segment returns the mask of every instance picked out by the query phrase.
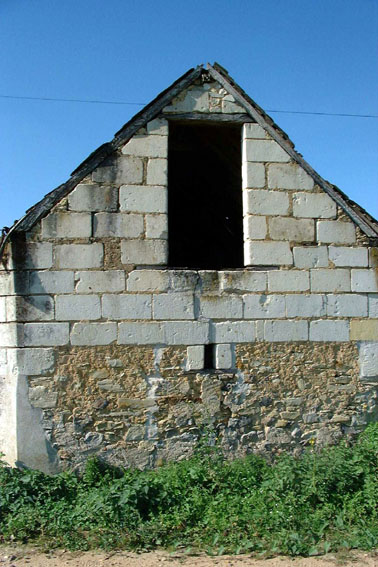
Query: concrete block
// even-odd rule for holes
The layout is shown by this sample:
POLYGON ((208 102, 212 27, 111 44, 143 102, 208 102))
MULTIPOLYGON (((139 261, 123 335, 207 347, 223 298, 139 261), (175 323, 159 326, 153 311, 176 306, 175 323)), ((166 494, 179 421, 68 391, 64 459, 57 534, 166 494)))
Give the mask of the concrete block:
POLYGON ((135 135, 122 147, 122 154, 127 155, 131 155, 143 157, 162 158, 167 158, 168 152, 168 136, 164 135, 163 136, 153 135, 154 136, 146 135, 135 135))
POLYGON ((143 215, 139 214, 107 213, 98 213, 94 215, 94 237, 111 237, 134 238, 138 238, 143 234, 144 226, 143 215))
POLYGON ((310 218, 334 218, 336 215, 336 203, 326 193, 315 193, 313 194, 305 192, 301 192, 293 194, 293 214, 295 217, 310 218))
POLYGON ((316 321, 310 321, 310 333, 309 335, 310 341, 327 342, 342 342, 349 341, 349 321, 320 320, 316 321))
POLYGON ((0 322, 5 322, 6 320, 6 298, 4 297, 0 297, 0 322))
POLYGON ((291 158, 281 146, 276 142, 272 140, 257 140, 245 139, 243 142, 243 159, 247 161, 256 162, 289 162, 291 158))
POLYGON ((356 239, 354 223, 349 222, 321 220, 317 222, 317 239, 319 242, 335 244, 353 244, 356 239))
POLYGON ((71 211, 88 211, 92 212, 101 211, 116 211, 118 207, 118 189, 114 187, 101 186, 93 184, 80 184, 68 195, 68 206, 71 211))
POLYGON ((55 361, 54 349, 50 348, 24 348, 20 349, 12 349, 8 351, 8 366, 12 374, 19 374, 28 376, 33 375, 43 375, 53 370, 54 369, 55 361))
POLYGON ((311 291, 316 292, 338 292, 343 291, 347 292, 351 290, 350 283, 350 271, 346 269, 313 269, 310 271, 311 291))
POLYGON ((369 317, 376 318, 378 318, 378 295, 373 295, 373 294, 368 296, 368 297, 369 317))
POLYGON ((266 242, 246 241, 244 244, 244 249, 245 265, 293 265, 293 260, 292 253, 288 242, 266 242))
POLYGON ((151 295, 143 294, 116 294, 112 295, 103 295, 102 302, 102 313, 104 318, 113 319, 131 319, 151 319, 151 295))
POLYGON ((154 215, 148 214, 145 216, 146 226, 146 238, 157 239, 168 239, 168 216, 165 214, 160 214, 154 215))
MULTIPOLYGON (((268 187, 275 189, 287 189, 291 190, 296 189, 301 189, 312 190, 314 185, 313 179, 296 163, 286 163, 284 164, 270 164, 268 167, 268 187)), ((290 158, 285 160, 268 160, 271 161, 289 161, 290 158)))
POLYGON ((335 266, 340 267, 368 267, 368 248, 356 247, 357 248, 339 246, 335 247, 333 246, 329 246, 329 259, 335 266))
POLYGON ((25 296, 21 297, 17 296, 8 297, 6 301, 7 315, 7 321, 41 321, 52 320, 54 317, 54 302, 52 297, 48 295, 37 295, 35 296, 25 296))
POLYGON ((367 319, 363 320, 352 320, 350 323, 350 340, 367 341, 377 341, 378 333, 378 319, 367 319))
POLYGON ((106 323, 74 323, 71 335, 71 344, 74 345, 88 346, 101 345, 108 345, 117 340, 117 323, 113 322, 108 322, 106 323))
POLYGON ((101 311, 100 298, 95 295, 63 295, 56 297, 56 320, 72 321, 79 320, 95 320, 101 318, 101 311))
POLYGON ((243 161, 242 166, 242 185, 243 189, 250 188, 261 188, 265 186, 265 168, 264 164, 260 163, 255 163, 251 162, 243 161))
POLYGON ((232 346, 229 344, 218 344, 214 345, 215 351, 215 369, 228 369, 232 368, 233 364, 233 355, 232 346))
POLYGON ((272 239, 277 240, 284 241, 307 242, 312 242, 315 237, 315 230, 314 221, 309 219, 298 219, 290 218, 274 217, 269 219, 269 232, 272 239))
POLYGON ((254 189, 252 190, 243 190, 243 205, 244 215, 248 214, 269 215, 287 215, 289 211, 289 199, 287 193, 254 189))
POLYGON ((164 265, 167 263, 168 255, 168 246, 166 240, 146 240, 144 241, 138 240, 121 241, 121 260, 123 264, 150 265, 164 265))
POLYGON ((148 213, 166 213, 167 211, 168 194, 166 187, 156 186, 125 185, 120 187, 120 207, 121 211, 148 213))
POLYGON ((169 345, 190 345, 207 344, 209 340, 209 325, 207 322, 191 321, 170 321, 162 323, 165 335, 165 343, 169 345))
POLYGON ((60 346, 68 344, 69 340, 69 323, 26 323, 24 326, 24 344, 26 347, 37 346, 60 346))
POLYGON ((204 345, 196 345, 194 346, 187 346, 187 355, 186 370, 190 371, 191 370, 202 370, 204 367, 204 345))
POLYGON ((268 291, 279 291, 283 292, 288 291, 306 291, 310 289, 309 273, 308 271, 292 270, 276 270, 268 273, 268 291))
POLYGON ((267 232, 267 226, 266 217, 264 216, 249 215, 244 217, 243 222, 243 226, 244 240, 248 239, 255 240, 262 240, 266 238, 267 232))
POLYGON ((358 294, 329 294, 327 297, 327 315, 333 317, 364 317, 368 315, 368 305, 367 296, 358 294))
POLYGON ((147 129, 148 134, 153 135, 157 135, 161 136, 164 135, 168 136, 168 122, 166 119, 162 118, 156 118, 147 123, 146 127, 147 129))
POLYGON ((34 270, 35 269, 46 269, 52 266, 53 262, 52 243, 40 243, 30 242, 23 246, 16 246, 16 253, 11 257, 10 269, 17 269, 19 268, 23 270, 28 269, 34 270))
POLYGON ((364 377, 371 377, 378 376, 378 342, 374 342, 370 343, 361 343, 359 350, 360 374, 364 377))
POLYGON ((87 238, 92 236, 92 221, 90 213, 59 212, 53 213, 42 219, 42 238, 87 238))
POLYGON ((289 342, 304 341, 308 340, 308 321, 265 321, 264 328, 264 340, 270 342, 289 342))
POLYGON ((158 185, 167 186, 168 164, 168 159, 156 159, 152 158, 148 160, 147 169, 147 185, 151 185, 153 186, 158 185))
POLYGON ((243 138, 248 139, 264 139, 269 137, 267 133, 261 126, 256 123, 246 123, 244 124, 243 125, 243 138))
POLYGON ((243 305, 242 298, 238 296, 229 296, 225 297, 213 296, 202 296, 200 299, 200 316, 212 319, 241 319, 243 316, 243 305))
POLYGON ((128 322, 124 323, 119 323, 118 340, 118 344, 133 344, 138 345, 157 344, 161 344, 165 343, 165 338, 163 324, 156 322, 128 322))
POLYGON ((286 295, 286 309, 287 317, 320 317, 326 315, 326 295, 308 294, 286 295))
POLYGON ((117 292, 125 290, 125 275, 124 271, 118 270, 109 270, 107 271, 80 271, 75 273, 76 287, 76 292, 80 293, 117 292))
POLYGON ((378 269, 352 269, 351 271, 352 291, 374 293, 378 292, 378 269))
POLYGON ((220 272, 220 289, 227 292, 238 291, 236 292, 245 291, 266 291, 267 285, 267 272, 263 271, 245 271, 230 271, 220 272))
POLYGON ((247 319, 276 318, 280 318, 285 317, 285 295, 279 295, 253 294, 243 295, 244 305, 244 318, 247 319))
POLYGON ((72 293, 74 290, 74 271, 63 271, 34 271, 30 273, 30 294, 57 294, 72 293))
POLYGON ((255 325, 255 321, 235 321, 229 322, 222 322, 212 323, 210 329, 210 342, 215 343, 246 343, 253 342, 256 338, 255 325))
POLYGON ((129 273, 127 281, 127 290, 132 292, 141 291, 146 292, 157 291, 161 292, 168 291, 169 287, 169 274, 167 271, 157 270, 135 270, 129 273))
POLYGON ((61 269, 70 268, 84 269, 87 268, 98 268, 103 266, 103 243, 93 243, 91 244, 71 244, 57 245, 55 249, 56 261, 56 266, 61 269))
POLYGON ((328 267, 328 255, 326 246, 308 246, 304 247, 293 247, 294 263, 295 267, 300 268, 315 268, 328 267))
POLYGON ((164 320, 194 319, 194 298, 193 294, 177 293, 168 293, 166 294, 158 294, 153 296, 153 319, 164 320))
POLYGON ((24 344, 23 325, 16 323, 0 323, 0 347, 22 347, 24 344))
POLYGON ((122 156, 117 159, 113 165, 100 167, 95 169, 92 174, 92 180, 95 182, 100 182, 111 183, 115 185, 128 184, 137 184, 142 183, 143 177, 143 162, 142 158, 133 156, 122 156))

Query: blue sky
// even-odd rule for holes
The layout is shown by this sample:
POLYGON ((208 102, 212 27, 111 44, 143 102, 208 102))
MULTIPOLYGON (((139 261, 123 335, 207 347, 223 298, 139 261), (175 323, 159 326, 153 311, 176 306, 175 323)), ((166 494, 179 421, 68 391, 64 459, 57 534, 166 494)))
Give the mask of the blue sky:
MULTIPOLYGON (((378 0, 142 0, 0 0, 0 95, 122 101, 147 103, 189 68, 208 61, 221 63, 256 102, 265 109, 378 115, 378 0)), ((74 168, 95 148, 109 139, 142 106, 23 100, 0 97, 0 226, 9 225, 48 192, 67 179, 74 168)), ((378 217, 378 119, 271 113, 272 117, 287 132, 307 161, 324 177, 339 187, 376 217, 378 217)))

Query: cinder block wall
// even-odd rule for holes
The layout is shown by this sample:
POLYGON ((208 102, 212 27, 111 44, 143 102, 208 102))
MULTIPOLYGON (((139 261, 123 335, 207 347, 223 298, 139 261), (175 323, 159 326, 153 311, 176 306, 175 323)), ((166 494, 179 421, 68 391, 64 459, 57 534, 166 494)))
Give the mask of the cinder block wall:
POLYGON ((205 430, 216 436, 221 447, 232 457, 254 451, 271 455, 283 450, 298 453, 311 442, 321 446, 355 434, 377 416, 378 301, 377 250, 341 210, 258 124, 247 123, 243 125, 242 156, 245 267, 229 271, 168 270, 167 163, 169 116, 175 113, 241 113, 245 111, 216 82, 191 87, 73 190, 31 232, 11 240, 0 273, 0 443, 7 460, 52 472, 66 467, 79 466, 94 453, 112 463, 127 466, 150 467, 189 455, 205 430), (215 353, 215 369, 205 369, 205 348, 210 343, 215 353))

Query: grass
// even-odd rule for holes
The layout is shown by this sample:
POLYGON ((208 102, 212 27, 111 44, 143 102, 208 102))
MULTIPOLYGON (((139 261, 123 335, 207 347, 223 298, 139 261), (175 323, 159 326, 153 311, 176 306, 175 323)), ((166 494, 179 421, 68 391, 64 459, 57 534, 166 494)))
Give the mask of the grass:
POLYGON ((170 549, 181 547, 203 550, 213 554, 250 552, 274 554, 311 555, 343 549, 359 548, 367 550, 376 547, 378 539, 378 423, 368 427, 351 448, 343 444, 316 453, 310 450, 299 459, 283 454, 272 466, 260 457, 252 456, 230 462, 224 460, 217 449, 202 448, 189 460, 167 465, 155 471, 122 470, 111 468, 95 460, 89 460, 82 476, 69 471, 52 477, 36 471, 0 467, 0 540, 4 543, 11 541, 42 543, 51 547, 60 546, 72 549, 111 548, 141 550, 163 547, 170 549))

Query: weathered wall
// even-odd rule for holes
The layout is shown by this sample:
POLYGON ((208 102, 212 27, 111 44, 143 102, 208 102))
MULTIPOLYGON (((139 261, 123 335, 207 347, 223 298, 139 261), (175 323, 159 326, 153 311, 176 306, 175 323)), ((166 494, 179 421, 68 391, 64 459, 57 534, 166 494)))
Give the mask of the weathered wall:
POLYGON ((269 454, 283 449, 298 452, 313 439, 319 445, 337 440, 342 435, 353 435, 377 416, 378 344, 378 298, 377 251, 338 207, 259 125, 250 123, 243 125, 243 189, 245 269, 222 272, 167 269, 167 153, 170 116, 175 113, 240 113, 245 112, 215 82, 191 87, 137 134, 121 150, 84 180, 23 238, 13 239, 0 272, 0 441, 8 462, 20 462, 48 471, 79 464, 89 455, 98 454, 114 463, 149 467, 190 453, 204 428, 217 434, 224 449, 232 455, 256 450, 269 454), (214 344, 216 369, 204 370, 204 344, 214 344))

